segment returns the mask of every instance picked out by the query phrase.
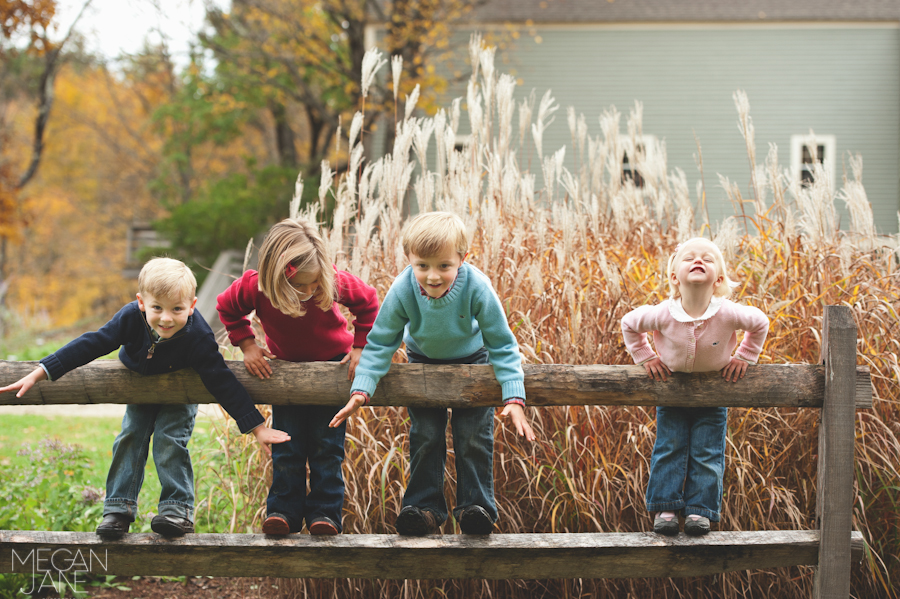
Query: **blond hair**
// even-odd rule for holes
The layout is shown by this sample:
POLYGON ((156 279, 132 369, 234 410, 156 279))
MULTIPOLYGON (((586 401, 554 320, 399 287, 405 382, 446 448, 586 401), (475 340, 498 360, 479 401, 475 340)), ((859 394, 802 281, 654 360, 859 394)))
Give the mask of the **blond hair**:
POLYGON ((150 259, 143 267, 138 275, 138 293, 159 299, 180 300, 192 301, 196 294, 196 279, 190 268, 178 260, 162 257, 150 259))
POLYGON ((465 225, 461 218, 454 214, 446 212, 428 212, 417 216, 408 222, 402 233, 402 243, 404 254, 408 255, 413 254, 423 258, 431 258, 437 256, 448 247, 452 247, 462 258, 468 253, 469 241, 465 225))
POLYGON ((708 239, 700 237, 695 237, 681 243, 676 246, 675 250, 668 259, 665 278, 669 286, 669 294, 670 298, 675 299, 681 296, 678 286, 672 284, 672 276, 675 272, 676 267, 686 247, 690 244, 697 241, 701 241, 709 245, 712 253, 714 263, 718 272, 723 278, 723 282, 714 289, 713 295, 718 297, 729 298, 734 287, 738 286, 738 283, 729 278, 724 257, 720 249, 715 243, 708 239))
POLYGON ((286 270, 289 265, 302 273, 319 272, 318 280, 319 286, 315 293, 316 305, 324 311, 330 310, 334 301, 338 299, 334 268, 325 243, 314 225, 303 219, 286 219, 273 226, 267 234, 259 253, 259 289, 272 303, 276 309, 289 316, 298 317, 305 315, 306 309, 297 292, 291 285, 286 270))

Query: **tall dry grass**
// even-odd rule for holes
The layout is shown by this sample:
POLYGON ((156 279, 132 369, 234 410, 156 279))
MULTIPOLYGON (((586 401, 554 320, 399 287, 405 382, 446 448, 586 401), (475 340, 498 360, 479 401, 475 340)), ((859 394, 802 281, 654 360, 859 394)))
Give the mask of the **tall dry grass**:
MULTIPOLYGON (((399 245, 406 197, 411 197, 419 211, 437 209, 455 212, 466 220, 472 236, 471 262, 491 277, 528 363, 628 364, 620 332, 620 317, 639 305, 661 301, 667 293, 659 271, 677 241, 696 235, 712 236, 723 249, 738 286, 735 298, 765 310, 772 322, 761 363, 807 363, 819 360, 823 305, 849 305, 859 326, 858 361, 872 369, 875 409, 857 412, 854 524, 869 544, 864 563, 853 567, 853 597, 897 597, 900 578, 900 481, 898 319, 900 305, 896 238, 877 236, 862 182, 862 159, 855 156, 839 190, 831 187, 829 174, 819 170, 814 184, 805 188, 779 165, 775 145, 758 164, 747 96, 734 94, 751 168, 749 196, 727 178, 720 181, 741 216, 709 224, 702 182, 693 198, 684 172, 667 166, 664 144, 640 150, 641 106, 637 103, 626 117, 612 108, 600 116, 600 135, 590 135, 585 117, 567 111, 572 147, 545 152, 542 133, 559 108, 549 92, 538 102, 534 96, 516 104, 514 78, 495 72, 492 53, 476 37, 471 45, 472 71, 465 106, 473 135, 461 152, 454 148, 463 114, 460 100, 430 118, 413 118, 409 105, 398 125, 393 153, 365 163, 358 115, 350 128, 349 170, 337 178, 325 163, 319 205, 306 209, 308 217, 319 218, 329 196, 334 198, 333 226, 325 231, 339 267, 355 273, 384 293, 406 262, 399 245), (621 176, 625 148, 644 181, 643 189, 621 176), (838 228, 835 203, 846 202, 853 220, 845 231, 838 228), (536 175, 520 165, 539 163, 544 185, 539 188, 536 175), (565 152, 574 153, 574 171, 566 167, 565 152)), ((655 431, 654 410, 643 407, 588 407, 529 409, 538 441, 529 446, 498 420, 495 445, 495 481, 501 532, 647 531, 652 526, 643 501, 655 431)), ((722 530, 795 529, 814 527, 818 410, 733 408, 730 412, 722 530)), ((283 581, 279 588, 289 597, 351 596, 370 597, 790 597, 811 595, 812 568, 786 568, 689 579, 512 581, 283 581)), ((345 528, 346 533, 392 533, 409 470, 405 410, 367 407, 350 420, 347 433, 345 528)), ((238 477, 234 503, 233 530, 259 529, 267 491, 257 478, 265 463, 255 449, 223 430, 222 445, 242 465, 228 475, 238 477)), ((451 453, 446 492, 452 506, 456 482, 451 453)), ((443 532, 458 532, 451 521, 443 532)))

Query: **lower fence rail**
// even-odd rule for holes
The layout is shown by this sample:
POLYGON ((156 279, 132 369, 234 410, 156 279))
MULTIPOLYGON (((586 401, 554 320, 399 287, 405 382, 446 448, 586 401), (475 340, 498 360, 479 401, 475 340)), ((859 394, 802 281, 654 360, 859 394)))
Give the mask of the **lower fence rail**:
MULTIPOLYGON (((129 534, 118 540, 107 540, 93 533, 24 531, 0 531, 0 572, 44 575, 49 572, 62 575, 181 576, 402 579, 527 579, 689 577, 736 571, 805 565, 814 566, 819 562, 820 532, 815 530, 714 532, 702 537, 664 537, 651 533, 544 533, 407 537, 395 535, 349 534, 330 537, 301 535, 276 538, 259 534, 193 534, 170 540, 151 533, 129 534)), ((862 558, 864 543, 861 532, 851 534, 851 557, 856 562, 862 558)))

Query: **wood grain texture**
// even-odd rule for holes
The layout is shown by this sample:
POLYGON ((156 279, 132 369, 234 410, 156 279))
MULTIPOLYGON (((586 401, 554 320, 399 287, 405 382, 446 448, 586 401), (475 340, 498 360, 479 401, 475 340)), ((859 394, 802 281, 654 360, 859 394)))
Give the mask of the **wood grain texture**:
MULTIPOLYGON (((529 406, 601 405, 771 407, 822 407, 825 390, 825 365, 760 365, 751 367, 739 383, 726 383, 719 373, 675 373, 667 383, 650 381, 642 366, 578 365, 525 365, 525 385, 529 406)), ((100 360, 77 369, 56 381, 42 381, 19 399, 12 393, 0 394, 0 404, 87 404, 110 403, 210 403, 214 401, 190 368, 170 374, 145 377, 129 370, 116 360, 100 360)), ((372 405, 427 407, 467 407, 500 405, 501 395, 491 365, 449 365, 395 364, 379 384, 372 405)), ((249 375, 240 360, 227 363, 258 404, 343 406, 349 398, 350 387, 346 366, 328 362, 306 363, 273 362, 273 376, 265 381, 249 375)), ((872 389, 868 367, 856 367, 850 382, 857 409, 872 407, 872 389)), ((32 371, 38 363, 0 361, 0 385, 10 384, 32 371)))
POLYGON ((822 535, 813 596, 817 599, 846 599, 850 593, 850 538, 852 526, 855 425, 855 411, 853 375, 856 368, 856 338, 857 330, 850 308, 843 306, 826 306, 824 316, 822 348, 826 371, 826 385, 819 429, 819 454, 817 484, 817 522, 822 535))
MULTIPOLYGON (((84 556, 94 555, 92 574, 193 576, 415 579, 518 579, 674 577, 699 576, 739 570, 818 564, 819 531, 713 532, 704 537, 664 537, 650 533, 499 534, 487 536, 446 535, 416 538, 393 535, 344 535, 332 537, 301 535, 277 538, 254 534, 193 534, 169 541, 155 534, 130 534, 117 541, 107 541, 92 533, 0 531, 0 573, 31 572, 35 558, 42 558, 45 569, 55 562, 63 570, 78 550, 84 556)), ((861 533, 853 533, 853 558, 862 559, 863 543, 861 533)))

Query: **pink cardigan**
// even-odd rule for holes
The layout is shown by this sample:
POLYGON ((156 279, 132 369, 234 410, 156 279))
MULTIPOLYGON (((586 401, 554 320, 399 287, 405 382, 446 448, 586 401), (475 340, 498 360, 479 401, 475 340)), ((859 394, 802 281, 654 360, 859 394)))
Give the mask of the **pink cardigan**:
POLYGON ((680 300, 668 299, 657 305, 645 305, 630 312, 622 318, 622 329, 626 347, 637 365, 655 358, 657 354, 670 370, 680 372, 705 372, 721 370, 730 362, 737 340, 736 330, 744 330, 744 336, 734 356, 750 363, 756 363, 768 332, 769 321, 766 315, 758 308, 737 304, 727 299, 713 298, 705 314, 698 319, 693 319, 682 308, 680 300), (648 342, 647 332, 652 333, 656 353, 648 342))

